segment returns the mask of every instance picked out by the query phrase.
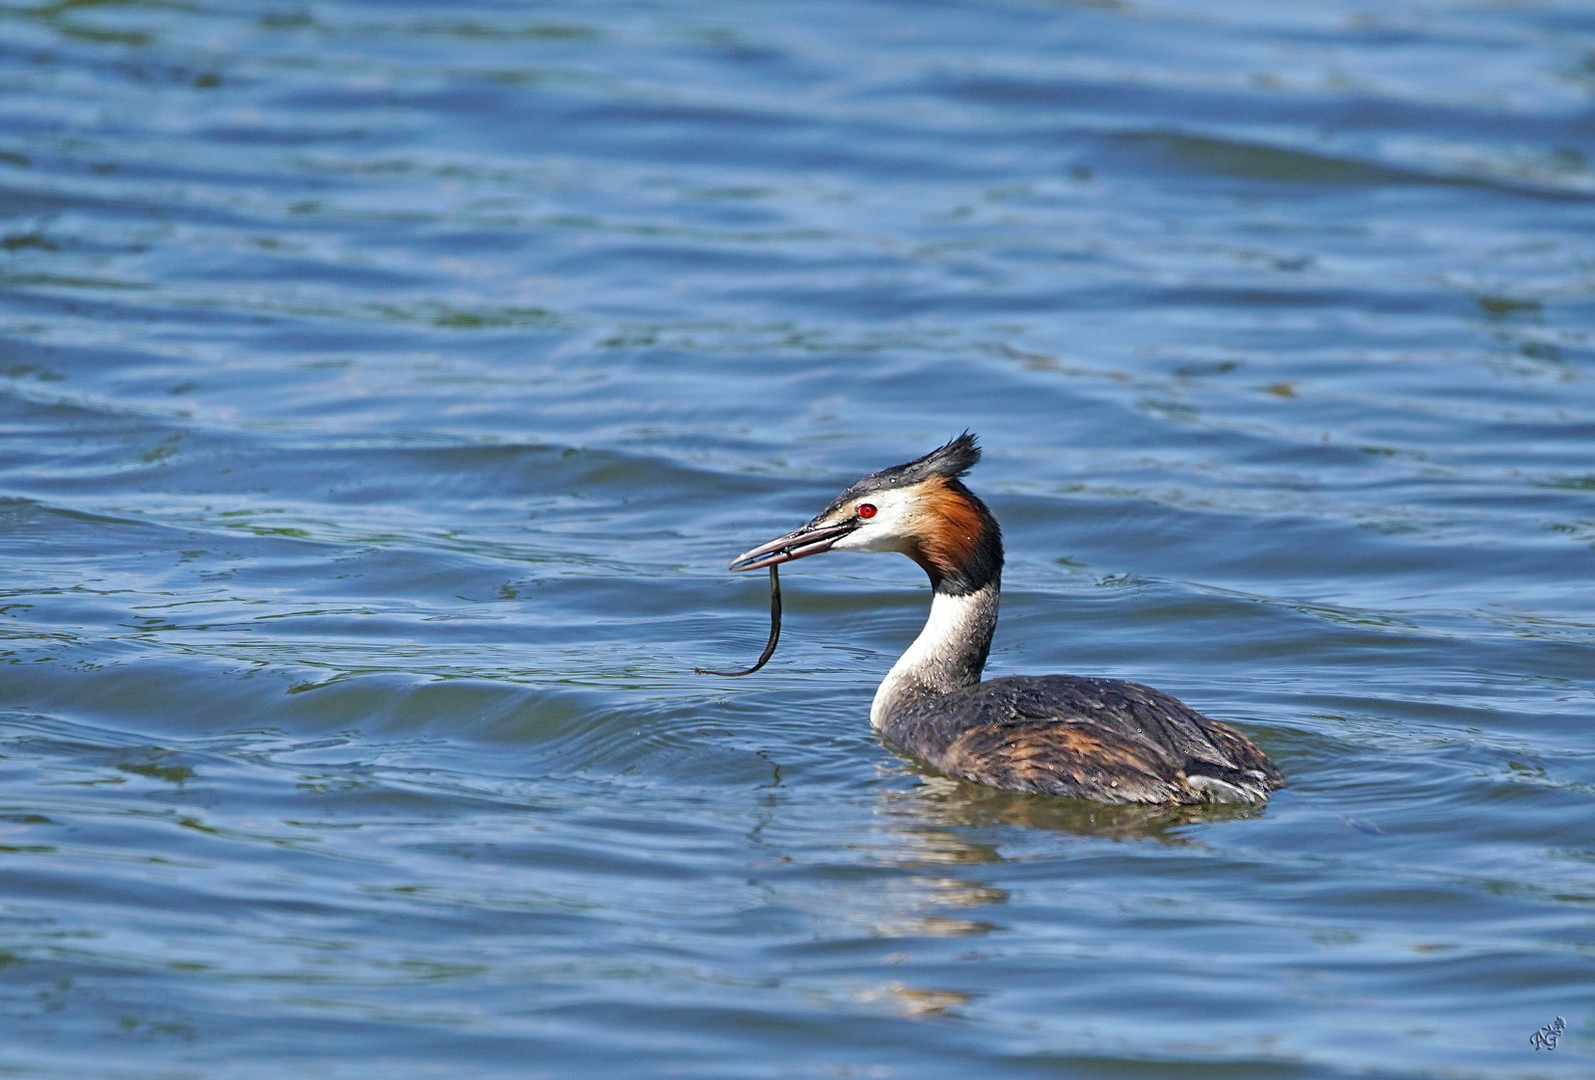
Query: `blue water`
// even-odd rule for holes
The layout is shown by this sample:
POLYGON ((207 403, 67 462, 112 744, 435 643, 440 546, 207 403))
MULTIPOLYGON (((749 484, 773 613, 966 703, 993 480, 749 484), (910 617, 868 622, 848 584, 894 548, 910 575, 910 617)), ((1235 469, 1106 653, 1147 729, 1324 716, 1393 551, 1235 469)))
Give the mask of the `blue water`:
POLYGON ((20 2, 0 5, 0 1076, 43 1078, 486 1077, 1562 1078, 1595 1074, 1595 18, 1587 3, 788 0, 784 3, 20 2), (725 574, 727 558, 804 521, 857 475, 918 455, 967 426, 988 448, 970 482, 1001 518, 1010 552, 992 674, 1072 670, 1156 684, 1252 735, 1292 783, 1259 813, 1159 815, 983 791, 928 774, 877 742, 866 722, 873 687, 924 619, 924 578, 906 559, 834 554, 788 568, 783 646, 765 671, 736 681, 691 672, 751 663, 767 632, 764 579, 725 574), (1529 1042, 1559 1015, 1567 1027, 1554 1051, 1529 1042))

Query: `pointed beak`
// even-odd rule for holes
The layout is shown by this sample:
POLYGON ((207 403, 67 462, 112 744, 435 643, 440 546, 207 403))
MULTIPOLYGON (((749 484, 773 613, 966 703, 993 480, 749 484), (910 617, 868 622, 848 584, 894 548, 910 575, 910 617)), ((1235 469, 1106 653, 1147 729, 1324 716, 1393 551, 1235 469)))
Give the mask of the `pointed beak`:
POLYGON ((858 520, 850 520, 841 523, 819 524, 812 522, 794 531, 745 552, 730 563, 728 569, 733 572, 753 570, 788 562, 827 551, 840 539, 858 527, 858 520))

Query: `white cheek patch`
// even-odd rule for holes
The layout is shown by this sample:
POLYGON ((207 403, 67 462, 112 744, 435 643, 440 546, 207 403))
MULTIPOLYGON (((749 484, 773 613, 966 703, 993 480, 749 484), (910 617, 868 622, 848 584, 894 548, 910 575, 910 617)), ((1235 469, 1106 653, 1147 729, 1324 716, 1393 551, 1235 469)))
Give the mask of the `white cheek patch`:
POLYGON ((885 492, 872 501, 878 511, 873 517, 863 520, 855 531, 840 539, 834 544, 832 550, 842 550, 872 552, 897 552, 905 550, 911 545, 913 538, 911 523, 915 507, 914 497, 902 492, 885 492))
POLYGON ((861 529, 838 540, 831 548, 835 551, 851 551, 874 552, 899 550, 903 542, 902 538, 889 536, 876 531, 861 529))

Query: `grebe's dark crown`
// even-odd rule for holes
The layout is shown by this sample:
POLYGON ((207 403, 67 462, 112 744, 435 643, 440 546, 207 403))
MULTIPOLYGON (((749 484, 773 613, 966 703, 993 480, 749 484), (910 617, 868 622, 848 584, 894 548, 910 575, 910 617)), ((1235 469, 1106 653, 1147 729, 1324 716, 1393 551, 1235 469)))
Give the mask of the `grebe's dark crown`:
POLYGON ((837 504, 870 492, 912 486, 938 476, 951 480, 964 475, 980 460, 981 452, 977 437, 967 430, 941 446, 919 458, 869 474, 853 484, 836 500, 837 504))

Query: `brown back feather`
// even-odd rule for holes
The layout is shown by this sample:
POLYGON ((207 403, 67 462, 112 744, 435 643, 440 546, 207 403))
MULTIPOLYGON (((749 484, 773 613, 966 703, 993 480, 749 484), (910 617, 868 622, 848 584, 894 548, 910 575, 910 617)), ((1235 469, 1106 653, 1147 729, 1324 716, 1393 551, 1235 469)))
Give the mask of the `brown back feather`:
POLYGON ((1198 801, 1176 778, 1177 765, 1148 743, 1085 723, 1064 724, 1043 722, 1021 724, 1005 723, 981 725, 963 732, 933 764, 957 776, 996 787, 1125 803, 1160 803, 1198 801))

